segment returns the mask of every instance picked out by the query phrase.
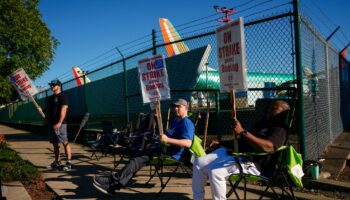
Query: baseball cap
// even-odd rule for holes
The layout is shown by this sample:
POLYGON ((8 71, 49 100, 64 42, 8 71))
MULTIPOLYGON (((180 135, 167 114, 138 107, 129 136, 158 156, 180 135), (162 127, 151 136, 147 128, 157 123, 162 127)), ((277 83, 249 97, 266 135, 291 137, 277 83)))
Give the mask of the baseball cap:
POLYGON ((61 82, 57 79, 52 80, 49 84, 50 86, 61 85, 61 82))
POLYGON ((186 107, 187 109, 188 107, 188 103, 185 99, 179 98, 177 101, 172 104, 173 105, 182 105, 186 107))

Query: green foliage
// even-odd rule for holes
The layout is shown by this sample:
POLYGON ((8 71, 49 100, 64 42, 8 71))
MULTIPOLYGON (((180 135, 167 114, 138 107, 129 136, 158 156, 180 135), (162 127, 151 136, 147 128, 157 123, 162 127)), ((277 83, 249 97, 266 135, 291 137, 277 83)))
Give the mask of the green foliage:
POLYGON ((7 147, 2 147, 1 150, 0 157, 0 161, 9 162, 13 162, 20 159, 20 158, 15 151, 13 151, 7 147))
POLYGON ((6 181, 12 181, 16 180, 24 182, 30 182, 38 179, 39 177, 39 172, 35 166, 31 163, 29 161, 23 160, 21 158, 17 153, 9 148, 5 145, 1 145, 0 148, 0 174, 1 180, 6 181))
POLYGON ((0 92, 0 104, 6 103, 13 100, 17 96, 14 89, 7 80, 7 76, 17 69, 22 67, 33 80, 47 70, 53 59, 54 55, 54 51, 58 44, 57 39, 51 36, 51 32, 41 18, 41 15, 38 8, 38 0, 7 0, 3 1, 0 1, 0 92))

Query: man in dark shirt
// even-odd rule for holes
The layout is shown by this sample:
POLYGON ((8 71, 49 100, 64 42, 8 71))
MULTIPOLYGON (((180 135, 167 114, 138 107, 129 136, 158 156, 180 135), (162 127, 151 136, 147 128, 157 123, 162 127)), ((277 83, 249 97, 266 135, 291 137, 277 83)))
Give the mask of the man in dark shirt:
MULTIPOLYGON (((60 148, 59 143, 63 144, 67 160, 66 164, 62 169, 66 171, 70 171, 72 166, 71 159, 71 148, 68 142, 67 131, 66 116, 68 108, 68 99, 65 94, 61 92, 61 82, 57 79, 50 82, 49 84, 54 94, 48 98, 47 106, 48 110, 47 115, 47 119, 49 123, 49 129, 48 131, 50 135, 54 150, 55 160, 47 167, 52 169, 54 168, 58 168, 61 166, 60 159, 60 148)), ((39 113, 43 109, 39 108, 39 113)))
MULTIPOLYGON (((235 121, 233 125, 234 131, 241 136, 239 143, 239 152, 271 152, 277 149, 284 144, 287 136, 287 128, 284 123, 285 118, 287 113, 290 108, 286 102, 281 100, 277 100, 270 106, 267 118, 257 123, 248 131, 243 128, 238 120, 235 121)), ((212 199, 226 199, 226 179, 232 174, 239 173, 240 168, 232 155, 228 154, 226 148, 219 148, 213 152, 202 157, 196 158, 194 162, 193 172, 192 187, 195 200, 199 200, 204 199, 204 188, 206 181, 206 175, 209 176, 212 194, 212 199)), ((243 173, 246 173, 256 175, 264 174, 268 171, 270 164, 268 157, 262 158, 262 157, 251 160, 247 160, 239 157, 238 159, 242 167, 243 173)))

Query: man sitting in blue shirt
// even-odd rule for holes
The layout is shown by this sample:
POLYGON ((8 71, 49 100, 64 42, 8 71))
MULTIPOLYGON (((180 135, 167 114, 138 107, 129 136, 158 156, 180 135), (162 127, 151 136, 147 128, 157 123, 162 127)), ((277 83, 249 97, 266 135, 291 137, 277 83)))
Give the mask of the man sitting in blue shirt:
MULTIPOLYGON (((178 99, 173 105, 176 118, 171 122, 170 127, 165 134, 161 133, 160 136, 160 141, 163 143, 170 144, 166 150, 166 154, 177 160, 179 160, 185 148, 191 148, 192 142, 194 135, 194 125, 192 121, 187 117, 188 111, 188 104, 186 100, 182 99, 178 99)), ((144 152, 141 156, 133 158, 119 173, 115 173, 110 176, 95 176, 93 186, 105 194, 113 194, 117 190, 123 187, 130 181, 134 174, 138 171, 144 166, 148 164, 154 156, 161 152, 162 148, 163 147, 159 146, 144 152)))

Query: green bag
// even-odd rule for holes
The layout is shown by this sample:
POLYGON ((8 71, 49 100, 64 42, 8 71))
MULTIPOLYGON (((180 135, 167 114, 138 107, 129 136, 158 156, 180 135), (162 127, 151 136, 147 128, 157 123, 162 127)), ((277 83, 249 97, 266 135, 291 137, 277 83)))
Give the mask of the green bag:
POLYGON ((302 177, 304 174, 302 169, 303 165, 303 162, 301 154, 300 154, 295 150, 293 146, 289 146, 289 147, 287 150, 286 157, 287 155, 287 160, 288 172, 290 177, 297 187, 298 186, 299 188, 303 188, 302 177))

